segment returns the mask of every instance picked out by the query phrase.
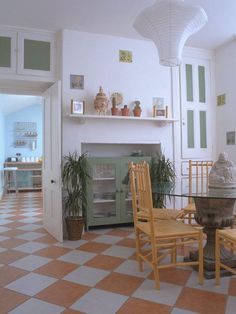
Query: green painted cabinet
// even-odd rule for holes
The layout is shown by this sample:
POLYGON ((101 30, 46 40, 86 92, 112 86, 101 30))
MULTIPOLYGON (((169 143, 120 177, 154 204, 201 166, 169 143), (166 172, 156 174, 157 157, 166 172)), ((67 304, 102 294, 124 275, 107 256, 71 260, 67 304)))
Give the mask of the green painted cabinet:
POLYGON ((151 157, 147 156, 141 157, 101 158, 95 157, 89 159, 91 174, 91 179, 88 188, 88 200, 87 223, 87 227, 102 225, 126 223, 133 221, 132 212, 132 199, 130 191, 129 184, 124 184, 123 181, 127 174, 129 161, 138 162, 145 160, 149 162, 151 161, 151 157))
POLYGON ((0 72, 5 73, 10 73, 26 75, 31 75, 51 77, 55 76, 55 64, 54 33, 41 32, 35 33, 34 32, 26 31, 0 30, 0 72))

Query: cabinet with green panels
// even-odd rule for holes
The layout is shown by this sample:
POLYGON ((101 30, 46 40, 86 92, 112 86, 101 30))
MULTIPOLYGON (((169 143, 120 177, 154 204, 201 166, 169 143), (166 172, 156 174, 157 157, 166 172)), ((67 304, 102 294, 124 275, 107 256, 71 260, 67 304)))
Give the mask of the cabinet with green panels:
POLYGON ((141 157, 131 157, 111 158, 113 157, 105 158, 100 157, 89 158, 91 173, 91 179, 88 188, 88 200, 87 223, 87 227, 93 226, 133 222, 132 211, 132 200, 129 185, 122 183, 127 174, 129 161, 138 162, 145 160, 150 163, 151 157, 147 156, 141 157))
POLYGON ((53 77, 55 74, 54 38, 54 34, 45 32, 45 33, 25 31, 3 30, 0 29, 0 73, 7 73, 28 75, 47 76, 53 77))

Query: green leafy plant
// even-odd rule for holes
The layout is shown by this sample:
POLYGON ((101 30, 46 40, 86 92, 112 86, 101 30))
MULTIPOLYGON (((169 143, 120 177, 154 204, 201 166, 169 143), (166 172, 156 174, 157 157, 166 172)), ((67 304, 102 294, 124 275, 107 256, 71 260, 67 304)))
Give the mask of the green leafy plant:
POLYGON ((90 178, 89 171, 89 166, 86 154, 79 155, 76 151, 65 156, 63 162, 62 175, 63 187, 65 191, 65 195, 64 199, 65 205, 65 216, 73 217, 75 218, 81 216, 85 219, 86 218, 87 202, 87 185, 90 178))
MULTIPOLYGON (((174 165, 169 159, 170 158, 166 158, 164 154, 159 155, 161 156, 153 157, 152 159, 150 167, 150 171, 152 186, 154 186, 158 184, 159 183, 167 182, 172 183, 175 179, 176 177, 174 165)), ((153 194, 153 206, 157 208, 165 208, 166 199, 164 195, 157 194, 153 194)))

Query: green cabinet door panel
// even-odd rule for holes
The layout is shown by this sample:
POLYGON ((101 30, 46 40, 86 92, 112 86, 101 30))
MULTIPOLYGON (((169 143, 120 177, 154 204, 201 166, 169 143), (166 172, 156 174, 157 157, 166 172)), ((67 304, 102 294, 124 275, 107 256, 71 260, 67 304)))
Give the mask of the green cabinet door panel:
POLYGON ((186 74, 186 93, 187 93, 186 97, 187 101, 192 102, 193 102, 193 68, 191 64, 186 64, 185 68, 186 74))
POLYGON ((194 138, 194 111, 192 110, 188 110, 187 113, 187 147, 189 148, 193 148, 195 147, 194 138))
POLYGON ((6 37, 0 36, 0 67, 4 67, 9 68, 11 67, 11 39, 10 37, 6 37))
POLYGON ((51 46, 50 42, 36 40, 24 39, 24 69, 37 70, 46 71, 50 71, 50 62, 51 46))
POLYGON ((198 66, 198 74, 199 90, 199 102, 201 103, 205 103, 206 101, 206 90, 205 73, 205 67, 203 66, 198 66))

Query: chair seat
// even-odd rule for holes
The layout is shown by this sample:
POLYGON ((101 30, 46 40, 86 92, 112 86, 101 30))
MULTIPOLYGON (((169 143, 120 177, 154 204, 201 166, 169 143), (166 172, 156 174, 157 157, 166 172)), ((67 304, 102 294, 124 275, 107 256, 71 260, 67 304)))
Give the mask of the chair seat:
POLYGON ((228 238, 229 240, 236 241, 236 229, 223 229, 225 230, 220 230, 218 231, 219 235, 223 235, 225 237, 223 238, 228 238))
MULTIPOLYGON (((199 233, 199 229, 197 229, 189 225, 173 220, 158 220, 160 221, 156 221, 154 225, 155 229, 155 238, 161 238, 172 237, 174 238, 182 236, 188 236, 195 235, 199 233)), ((138 228, 143 232, 149 235, 151 235, 151 228, 149 223, 145 222, 140 222, 137 224, 137 228, 138 228)))
POLYGON ((196 211, 195 203, 190 203, 185 207, 182 209, 186 212, 184 213, 190 213, 191 211, 191 213, 196 211))
MULTIPOLYGON (((155 220, 158 219, 162 220, 171 219, 175 219, 183 217, 184 211, 184 210, 169 209, 165 208, 153 208, 153 217, 155 220)), ((144 218, 144 219, 148 217, 148 214, 144 212, 139 212, 138 218, 144 218)))

